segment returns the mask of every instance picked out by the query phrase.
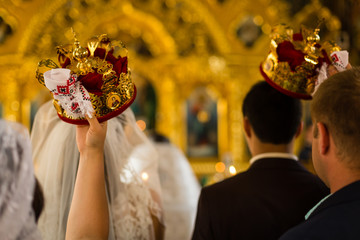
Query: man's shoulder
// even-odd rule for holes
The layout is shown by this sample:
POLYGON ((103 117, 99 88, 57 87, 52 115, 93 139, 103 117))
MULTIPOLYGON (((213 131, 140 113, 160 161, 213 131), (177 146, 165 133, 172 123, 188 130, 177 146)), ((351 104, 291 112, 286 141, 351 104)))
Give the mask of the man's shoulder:
MULTIPOLYGON (((349 215, 344 218, 335 217, 338 215, 334 214, 334 208, 333 211, 324 212, 314 217, 309 219, 286 232, 280 239, 281 240, 320 239, 325 239, 332 240, 343 239, 345 232, 349 238, 349 236, 356 237, 360 236, 360 230, 358 227, 358 217, 357 217, 349 222, 349 215), (338 224, 340 220, 341 224, 338 224)), ((340 213, 340 210, 335 212, 340 213)))
POLYGON ((313 217, 311 217, 305 221, 287 231, 280 239, 281 240, 315 239, 342 239, 335 237, 339 229, 338 223, 339 219, 337 219, 334 223, 332 217, 329 218, 329 212, 324 212, 313 217), (331 228, 331 221, 335 224, 331 228), (332 234, 328 234, 334 230, 336 230, 332 234), (335 238, 330 237, 334 236, 335 238))
POLYGON ((323 201, 315 210, 310 216, 309 220, 314 221, 314 222, 318 219, 323 219, 329 221, 337 221, 341 218, 344 223, 348 222, 347 225, 351 225, 353 221, 358 222, 358 217, 360 214, 360 181, 357 182, 349 185, 339 190, 332 194, 323 201))
POLYGON ((246 172, 238 173, 237 175, 233 176, 221 181, 205 187, 201 190, 206 193, 209 194, 215 194, 217 195, 223 193, 221 192, 227 193, 231 188, 232 192, 235 188, 239 191, 241 190, 242 186, 246 183, 246 179, 250 178, 249 177, 247 170, 246 172))
MULTIPOLYGON (((312 216, 307 220, 295 227, 291 229, 282 236, 279 240, 285 240, 289 239, 293 240, 302 239, 343 239, 346 232, 348 239, 357 239, 358 236, 360 236, 360 229, 358 226, 358 217, 360 214, 360 199, 354 199, 351 201, 347 201, 341 200, 334 204, 326 204, 326 201, 324 201, 326 207, 316 214, 312 216)), ((331 202, 330 197, 329 200, 331 202)))
MULTIPOLYGON (((240 197, 240 196, 244 197, 248 194, 253 193, 255 189, 260 192, 274 186, 278 186, 277 191, 284 191, 289 188, 302 190, 305 186, 307 188, 306 192, 312 193, 317 192, 322 195, 320 196, 328 194, 328 189, 318 177, 308 171, 297 162, 293 160, 281 159, 281 162, 290 162, 287 166, 282 165, 277 162, 269 161, 265 160, 259 160, 259 162, 255 162, 249 169, 234 176, 217 183, 207 186, 202 189, 202 194, 210 197, 214 197, 217 199, 226 198, 230 195, 240 197)), ((305 194, 304 191, 300 191, 301 193, 305 194)))

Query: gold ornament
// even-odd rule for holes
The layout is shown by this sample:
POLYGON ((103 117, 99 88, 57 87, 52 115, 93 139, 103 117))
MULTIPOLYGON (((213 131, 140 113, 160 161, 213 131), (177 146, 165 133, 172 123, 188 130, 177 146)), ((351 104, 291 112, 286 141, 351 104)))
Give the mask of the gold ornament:
POLYGON ((106 102, 108 108, 113 110, 114 109, 118 108, 120 106, 121 102, 121 98, 119 94, 114 92, 110 92, 112 93, 108 94, 106 102))
MULTIPOLYGON (((119 41, 111 41, 108 36, 104 34, 90 38, 87 43, 87 49, 81 46, 74 32, 74 44, 68 44, 57 47, 58 58, 61 66, 71 70, 71 74, 76 74, 86 89, 86 83, 92 83, 95 88, 91 91, 87 89, 89 93, 91 102, 97 117, 103 119, 108 119, 112 116, 114 116, 113 112, 119 113, 123 111, 134 101, 136 94, 136 89, 131 79, 130 71, 127 67, 127 51, 123 43, 119 41), (115 69, 113 64, 117 64, 115 69)), ((47 59, 39 62, 36 76, 39 82, 44 86, 43 71, 59 67, 54 61, 47 59)), ((71 120, 70 122, 74 123, 79 120, 87 121, 84 119, 74 119, 65 112, 56 100, 54 106, 61 117, 64 121, 71 120)))

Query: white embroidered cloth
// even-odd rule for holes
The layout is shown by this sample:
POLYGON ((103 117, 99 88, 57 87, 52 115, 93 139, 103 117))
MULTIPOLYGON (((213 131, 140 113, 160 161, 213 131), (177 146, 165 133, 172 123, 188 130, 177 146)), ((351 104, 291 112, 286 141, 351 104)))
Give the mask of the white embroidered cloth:
POLYGON ((339 72, 346 70, 346 68, 349 62, 348 57, 349 59, 349 55, 348 51, 344 50, 342 51, 338 51, 334 52, 330 55, 333 64, 339 72))
MULTIPOLYGON (((333 64, 337 71, 341 72, 342 71, 346 70, 347 65, 349 64, 349 59, 348 61, 349 55, 348 51, 344 50, 341 51, 337 51, 333 52, 330 56, 333 64)), ((312 95, 314 95, 318 88, 321 84, 323 82, 329 77, 327 72, 328 64, 326 63, 324 63, 319 71, 319 74, 317 80, 315 84, 315 89, 312 95)))
POLYGON ((75 74, 71 75, 69 69, 61 68, 55 68, 57 69, 52 69, 44 73, 45 86, 53 93, 54 99, 58 100, 61 106, 66 112, 70 116, 76 119, 83 118, 87 115, 91 118, 94 111, 91 103, 89 94, 82 84, 77 80, 77 76, 75 74))

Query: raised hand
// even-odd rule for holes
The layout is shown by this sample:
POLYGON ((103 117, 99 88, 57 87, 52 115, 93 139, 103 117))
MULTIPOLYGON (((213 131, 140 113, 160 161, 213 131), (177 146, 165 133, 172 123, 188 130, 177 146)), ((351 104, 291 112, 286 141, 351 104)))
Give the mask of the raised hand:
POLYGON ((87 116, 87 119, 89 123, 89 125, 78 125, 76 129, 77 133, 76 132, 76 137, 78 148, 80 153, 84 153, 83 152, 90 149, 95 150, 103 150, 105 138, 106 136, 107 126, 107 122, 99 123, 96 117, 88 118, 87 116))

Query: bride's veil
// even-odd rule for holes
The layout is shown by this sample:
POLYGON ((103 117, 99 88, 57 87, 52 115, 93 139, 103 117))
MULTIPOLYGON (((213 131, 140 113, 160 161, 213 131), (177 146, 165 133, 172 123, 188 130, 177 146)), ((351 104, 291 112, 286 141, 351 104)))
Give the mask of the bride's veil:
POLYGON ((9 122, 0 119, 0 180, 1 184, 0 193, 0 239, 15 239, 34 240, 39 239, 39 233, 35 221, 35 214, 32 205, 35 183, 33 168, 31 158, 31 149, 28 131, 25 127, 17 123, 9 122))
MULTIPOLYGON (((137 126, 133 112, 129 108, 119 115, 109 120, 104 150, 106 182, 110 216, 110 222, 109 239, 154 239, 154 233, 152 216, 162 222, 162 214, 160 186, 158 175, 158 158, 156 150, 146 136, 137 126)), ((67 217, 71 202, 79 158, 76 142, 76 126, 64 122, 59 119, 51 102, 47 102, 39 110, 36 115, 31 135, 35 172, 44 191, 45 199, 45 208, 39 220, 39 227, 44 239, 65 239, 67 217)))

